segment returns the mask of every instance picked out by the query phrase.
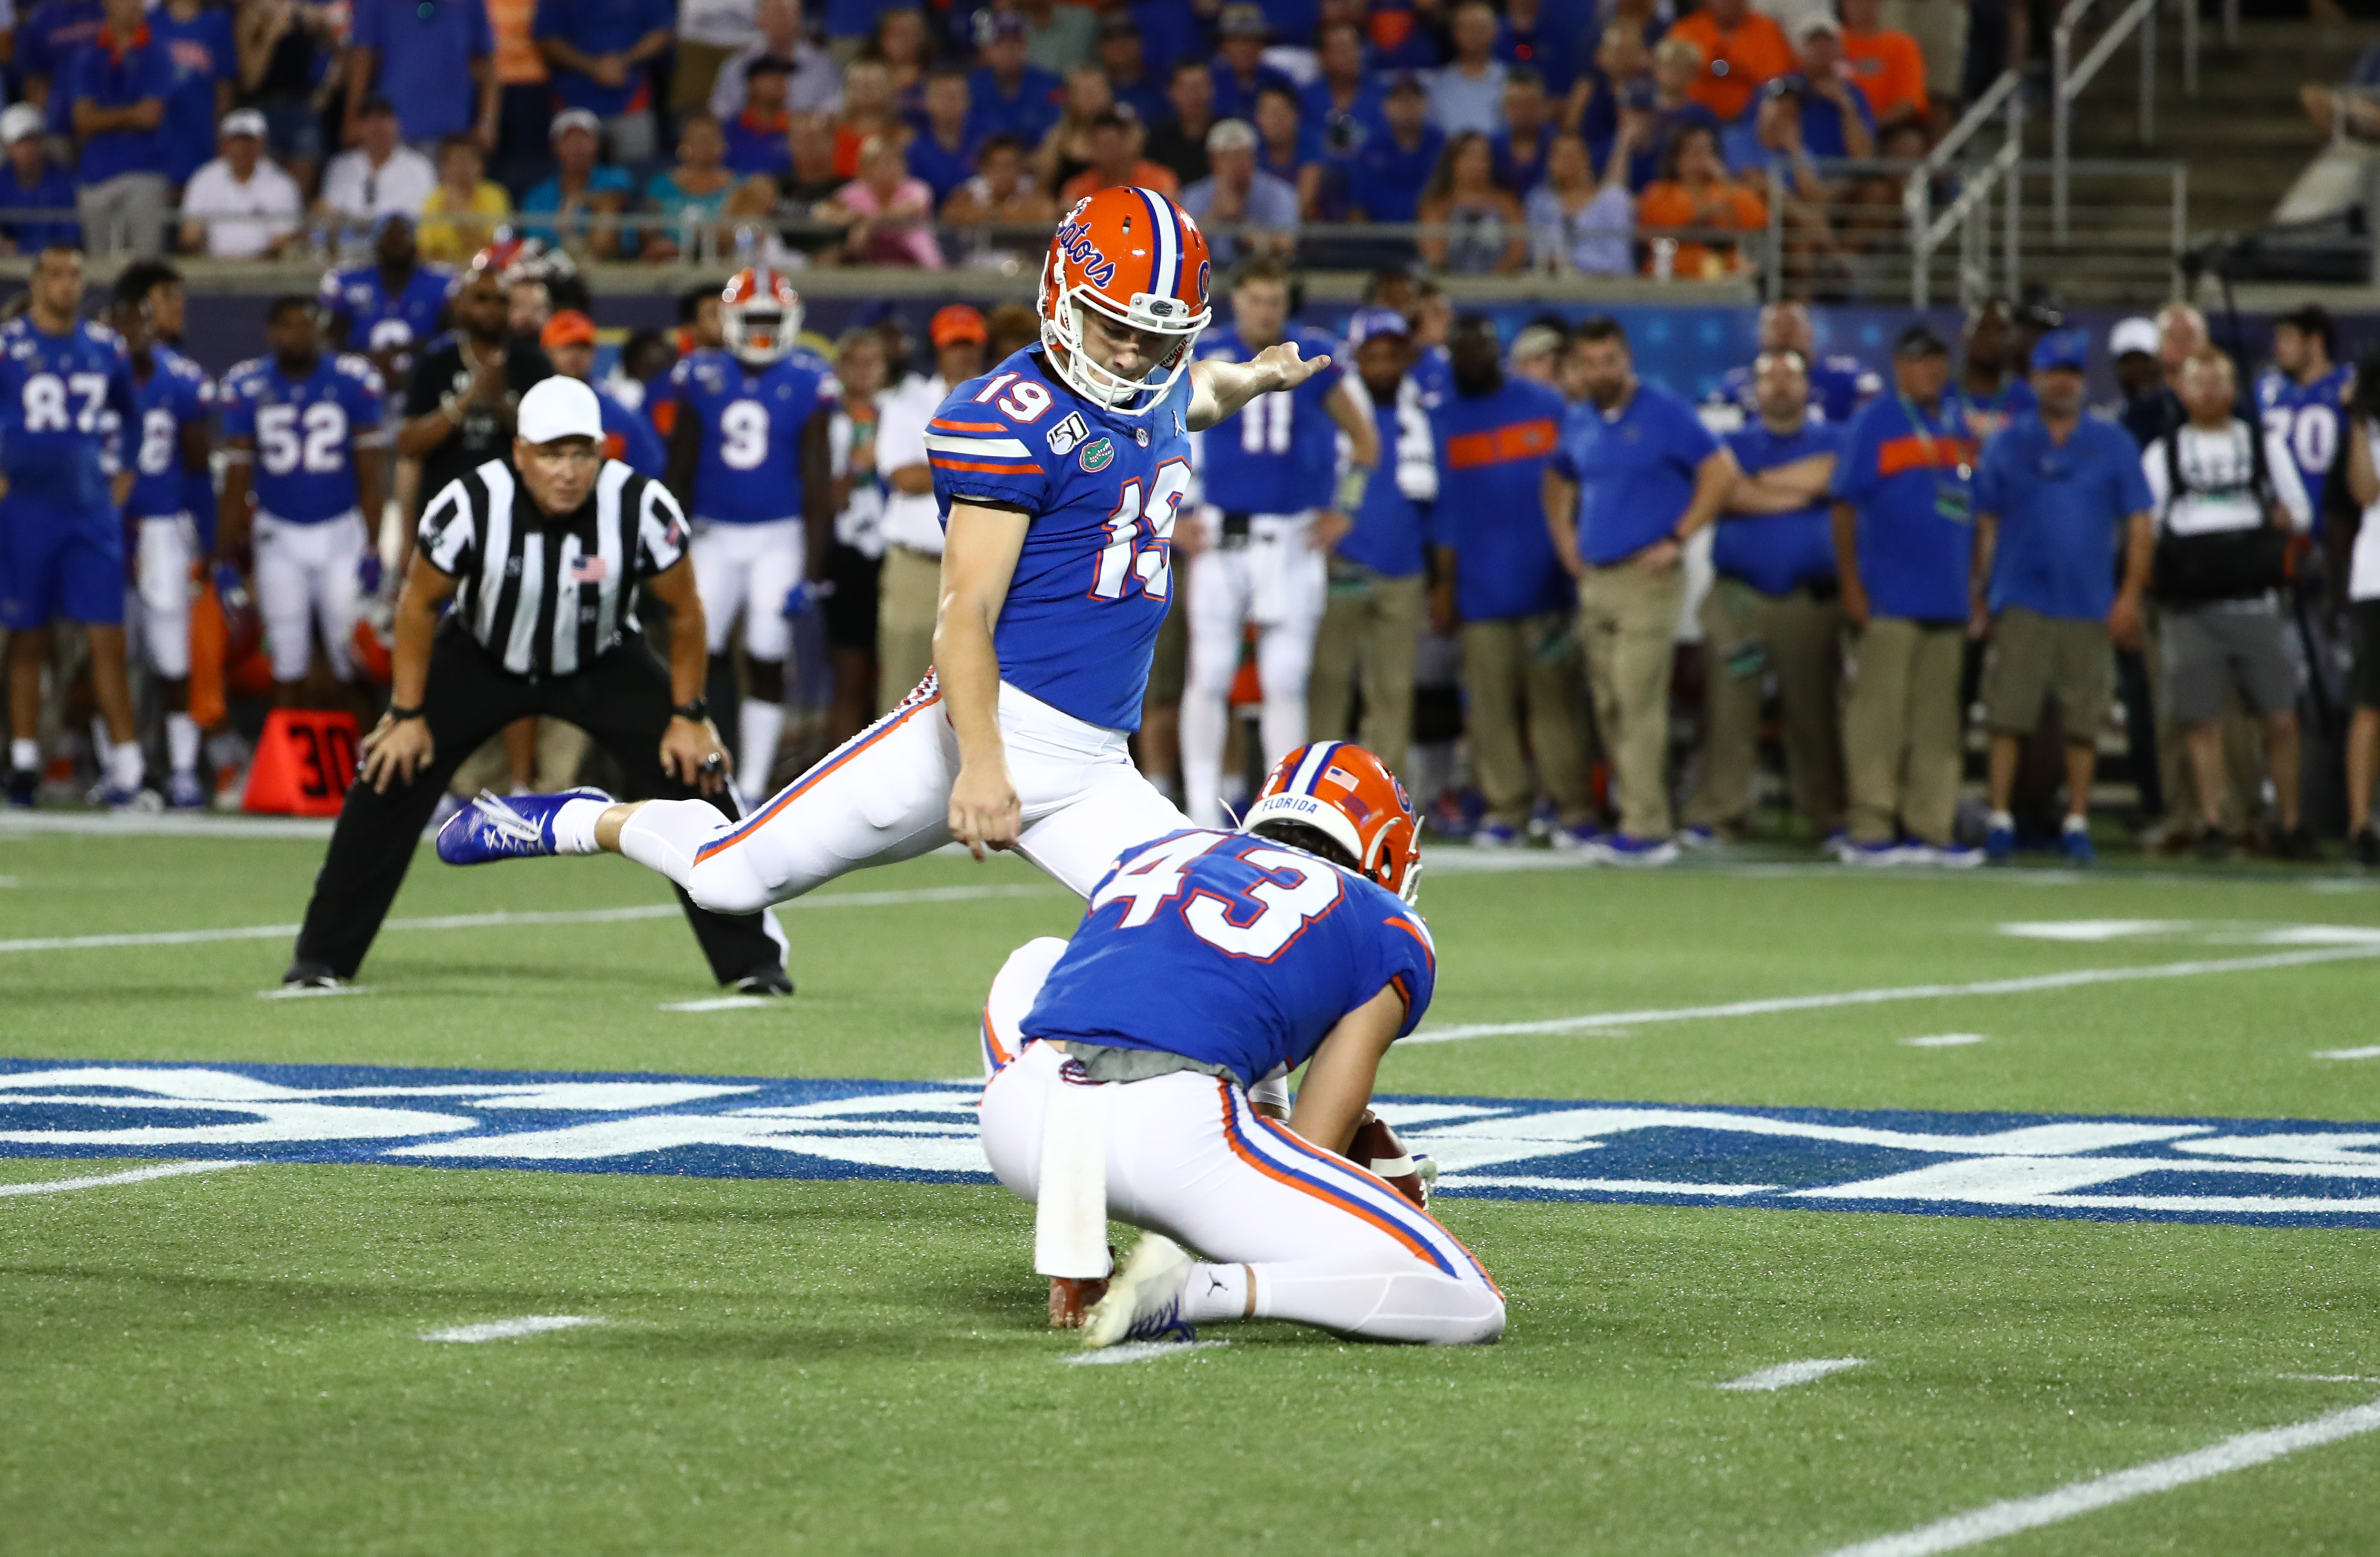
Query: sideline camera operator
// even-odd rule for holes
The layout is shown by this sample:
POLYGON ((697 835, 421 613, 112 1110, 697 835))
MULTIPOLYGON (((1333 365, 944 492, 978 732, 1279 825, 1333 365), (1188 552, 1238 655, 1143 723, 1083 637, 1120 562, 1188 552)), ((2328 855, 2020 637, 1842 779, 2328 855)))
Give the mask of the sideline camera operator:
MULTIPOLYGON (((706 667, 702 611, 686 558, 687 524, 665 487, 605 456, 596 392, 579 380, 551 376, 521 396, 510 464, 492 458, 443 487, 427 505, 396 615, 392 705, 365 740, 360 779, 349 788, 284 983, 325 989, 353 978, 402 882, 422 833, 456 767, 491 735, 523 715, 552 716, 580 727, 626 771, 631 792, 651 797, 707 797, 732 819, 742 815, 719 736, 699 695, 706 667), (640 584, 673 613, 667 671, 635 641, 634 593, 640 584)), ((790 994, 783 937, 771 915, 723 916, 698 908, 678 894, 717 979, 745 993, 790 994)))

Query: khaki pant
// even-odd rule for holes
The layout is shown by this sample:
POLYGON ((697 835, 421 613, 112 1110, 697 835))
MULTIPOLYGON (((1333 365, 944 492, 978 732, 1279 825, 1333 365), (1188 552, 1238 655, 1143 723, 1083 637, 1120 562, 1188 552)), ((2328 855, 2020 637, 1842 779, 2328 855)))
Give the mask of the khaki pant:
POLYGON ((1935 847, 1951 845, 1961 770, 1959 691, 1965 638, 1964 625, 1936 625, 1892 617, 1874 617, 1858 639, 1843 720, 1846 765, 1851 804, 1850 834, 1855 844, 1885 844, 1894 840, 1896 820, 1914 839, 1935 847))
MULTIPOLYGON (((554 793, 576 785, 591 742, 584 730, 557 718, 544 717, 538 720, 535 770, 528 782, 532 793, 554 793)), ((457 770, 449 786, 450 793, 468 799, 484 788, 503 795, 510 790, 511 776, 504 733, 500 731, 473 752, 457 770)))
POLYGON ((890 711, 921 681, 933 662, 933 637, 940 588, 940 558, 908 547, 894 545, 886 549, 880 577, 879 639, 878 654, 880 670, 879 712, 890 711))
POLYGON ((1572 711, 1570 651, 1566 646, 1549 655, 1546 646, 1559 639, 1566 625, 1561 613, 1546 613, 1515 619, 1464 623, 1461 630, 1471 754, 1475 774, 1488 804, 1487 821, 1517 830, 1528 823, 1537 786, 1531 784, 1528 752, 1535 755, 1538 782, 1555 802, 1560 821, 1567 827, 1588 820, 1593 801, 1581 735, 1572 711), (1524 709, 1527 724, 1527 754, 1521 740, 1524 709))
POLYGON ((1371 578, 1354 589, 1335 580, 1328 596, 1315 648, 1308 698, 1309 729, 1314 739, 1342 739, 1347 733, 1352 693, 1358 670, 1362 676, 1364 712, 1360 741, 1396 776, 1412 784, 1408 768, 1415 671, 1427 583, 1422 574, 1405 578, 1371 578))
POLYGON ((1687 824, 1718 830, 1740 826, 1751 809, 1764 671, 1774 670, 1780 688, 1788 785, 1795 806, 1820 839, 1843 829, 1846 799, 1840 719, 1842 612, 1835 600, 1819 601, 1803 590, 1778 597, 1766 594, 1739 580, 1721 578, 1706 596, 1699 613, 1705 634, 1706 674, 1706 736, 1698 782, 1683 810, 1687 824))
POLYGON ((1670 697, 1677 627, 1682 612, 1685 584, 1682 569, 1649 575, 1628 562, 1607 567, 1589 567, 1581 584, 1580 628, 1597 728, 1610 763, 1611 787, 1621 833, 1634 839, 1666 839, 1672 831, 1671 808, 1666 785, 1670 697))

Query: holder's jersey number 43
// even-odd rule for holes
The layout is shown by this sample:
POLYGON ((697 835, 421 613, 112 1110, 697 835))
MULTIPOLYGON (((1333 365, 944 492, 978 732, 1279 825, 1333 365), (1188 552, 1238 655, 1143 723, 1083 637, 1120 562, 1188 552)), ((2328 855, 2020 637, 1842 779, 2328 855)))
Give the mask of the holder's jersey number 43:
MULTIPOLYGON (((1287 848, 1257 848, 1242 853, 1241 860, 1269 877, 1230 898, 1202 887, 1181 908, 1182 918, 1198 938, 1232 956, 1270 961, 1281 954, 1307 923, 1327 914, 1342 897, 1340 871, 1327 863, 1287 848)), ((1094 912, 1121 900, 1131 904, 1117 926, 1126 930, 1149 924, 1160 908, 1183 893, 1187 865, 1219 845, 1237 841, 1232 834, 1201 832, 1162 841, 1130 859, 1096 894, 1090 906, 1094 912)))

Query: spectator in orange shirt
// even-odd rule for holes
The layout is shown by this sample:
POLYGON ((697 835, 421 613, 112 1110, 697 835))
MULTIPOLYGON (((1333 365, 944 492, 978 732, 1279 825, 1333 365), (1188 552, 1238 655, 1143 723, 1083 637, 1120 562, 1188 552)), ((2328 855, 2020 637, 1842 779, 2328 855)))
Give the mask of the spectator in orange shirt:
POLYGON ((1769 17, 1751 9, 1750 0, 1708 0, 1705 7, 1675 22, 1666 36, 1694 43, 1706 63, 1689 94, 1729 123, 1744 116, 1767 81, 1794 69, 1794 54, 1781 29, 1769 17))
POLYGON ((844 70, 844 101, 835 130, 834 170, 838 176, 859 176, 864 141, 873 136, 905 144, 908 132, 898 115, 890 68, 880 61, 856 58, 844 70))
POLYGON ((1171 198, 1178 192, 1178 178, 1168 167, 1137 158, 1140 140, 1137 124, 1123 111, 1112 106, 1093 117, 1089 127, 1090 165, 1071 178, 1060 190, 1059 204, 1065 209, 1099 189, 1120 186, 1138 187, 1154 189, 1171 198))
MULTIPOLYGON (((1751 262, 1737 242, 1703 236, 1689 237, 1671 236, 1691 230, 1716 229, 1754 232, 1767 225, 1766 202, 1749 186, 1730 179, 1716 134, 1702 127, 1691 127, 1679 130, 1670 144, 1661 177, 1642 192, 1637 208, 1638 238, 1656 245, 1666 239, 1677 242, 1670 273, 1680 279, 1716 279, 1748 269, 1751 262)), ((1648 270, 1658 269, 1649 258, 1648 270)))
POLYGON ((1841 52, 1853 81, 1864 96, 1879 127, 1887 127, 1904 119, 1926 120, 1930 113, 1924 55, 1915 39, 1907 32, 1880 27, 1881 0, 1841 0, 1841 52))

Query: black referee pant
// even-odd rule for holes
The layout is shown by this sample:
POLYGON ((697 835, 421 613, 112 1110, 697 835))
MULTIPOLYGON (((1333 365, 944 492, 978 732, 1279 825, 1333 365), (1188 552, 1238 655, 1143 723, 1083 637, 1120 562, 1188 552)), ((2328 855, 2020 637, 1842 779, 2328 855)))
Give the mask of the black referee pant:
MULTIPOLYGON (((296 959, 325 965, 341 979, 354 978, 403 882, 425 828, 456 770, 485 740, 521 716, 558 718, 581 728, 625 769, 631 798, 687 798, 699 793, 663 772, 658 748, 674 709, 667 672, 649 651, 631 639, 577 675, 532 678, 513 675, 451 620, 435 639, 422 705, 434 747, 433 760, 408 784, 394 779, 384 794, 359 778, 349 787, 298 939, 296 959)), ((784 955, 759 915, 723 915, 699 908, 679 889, 677 894, 719 983, 780 968, 784 955)), ((732 797, 708 797, 731 821, 741 816, 732 797)))

